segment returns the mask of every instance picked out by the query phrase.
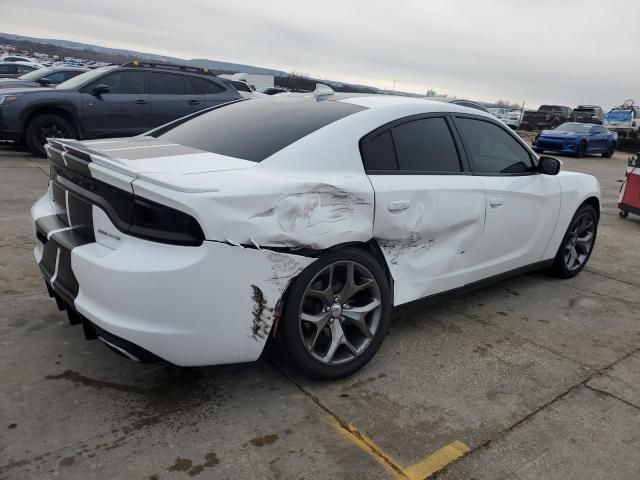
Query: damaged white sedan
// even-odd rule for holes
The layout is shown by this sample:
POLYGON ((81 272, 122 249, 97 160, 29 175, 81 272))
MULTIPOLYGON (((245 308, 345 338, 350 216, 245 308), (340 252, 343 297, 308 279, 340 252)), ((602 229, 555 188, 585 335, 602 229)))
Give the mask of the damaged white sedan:
POLYGON ((182 367, 256 361, 270 336, 279 338, 297 364, 307 373, 331 379, 351 374, 370 360, 383 341, 393 306, 528 270, 549 267, 560 277, 574 276, 585 266, 595 242, 600 206, 598 182, 591 176, 560 171, 560 161, 547 157, 538 158, 516 135, 489 114, 456 105, 411 98, 338 94, 320 88, 314 95, 259 98, 239 101, 192 115, 139 137, 88 141, 50 139, 46 148, 51 165, 49 191, 31 208, 37 239, 35 255, 50 293, 73 323, 82 324, 86 338, 99 338, 115 350, 134 360, 161 359, 182 367))

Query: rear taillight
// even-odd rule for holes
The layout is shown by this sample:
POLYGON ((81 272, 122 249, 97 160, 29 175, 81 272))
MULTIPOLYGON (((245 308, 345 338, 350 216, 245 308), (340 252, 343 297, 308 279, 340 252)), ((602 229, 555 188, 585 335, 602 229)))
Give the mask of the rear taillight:
POLYGON ((188 246, 200 246, 204 240, 204 234, 196 219, 185 213, 135 196, 131 226, 127 230, 131 235, 146 239, 163 243, 188 246))
POLYGON ((636 127, 636 123, 634 120, 631 125, 634 129, 636 127))

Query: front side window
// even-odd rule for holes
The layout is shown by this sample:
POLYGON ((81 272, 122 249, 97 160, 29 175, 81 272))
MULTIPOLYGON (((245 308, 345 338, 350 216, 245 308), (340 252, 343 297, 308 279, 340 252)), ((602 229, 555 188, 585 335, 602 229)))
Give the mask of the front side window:
POLYGON ((65 78, 65 72, 55 72, 43 77, 43 78, 50 81, 51 82, 57 84, 62 82, 65 78))
POLYGON ((16 73, 16 69, 14 65, 0 65, 0 74, 14 74, 16 73))
POLYGON ((16 65, 16 73, 20 75, 22 75, 30 72, 34 70, 36 70, 36 68, 31 67, 24 65, 16 65))
POLYGON ((532 163, 528 151, 515 139, 511 135, 495 124, 486 121, 457 117, 456 123, 464 144, 468 158, 472 161, 474 170, 478 173, 490 175, 527 173, 531 171, 532 163))
POLYGON ((392 132, 398 163, 398 170, 430 172, 446 172, 457 173, 462 171, 457 151, 452 137, 445 119, 440 117, 414 120, 392 128, 392 132))
POLYGON ((145 71, 119 71, 107 75, 94 81, 89 87, 89 90, 99 85, 106 85, 110 88, 109 93, 112 94, 141 94, 145 92, 145 71))

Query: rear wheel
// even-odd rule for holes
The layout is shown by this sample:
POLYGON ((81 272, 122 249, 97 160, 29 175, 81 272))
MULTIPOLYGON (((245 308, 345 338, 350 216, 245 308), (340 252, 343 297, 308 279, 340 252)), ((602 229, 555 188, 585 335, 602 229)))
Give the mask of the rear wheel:
POLYGON ((553 263, 552 269, 552 273, 561 278, 569 278, 578 274, 585 266, 592 252, 597 233, 598 216, 596 211, 593 206, 584 203, 576 212, 567 230, 553 263))
POLYGON ((285 343, 290 354, 303 371, 315 377, 334 379, 350 375, 366 364, 375 354, 382 342, 388 328, 391 310, 391 297, 389 283, 381 266, 370 254, 356 249, 349 248, 325 254, 309 266, 296 280, 286 300, 283 333, 285 343))
POLYGON ((587 146, 586 142, 582 141, 577 145, 576 156, 577 158, 581 158, 585 156, 587 148, 587 146))
POLYGON ((615 143, 612 143, 609 147, 609 148, 606 152, 602 153, 602 157, 605 158, 612 158, 615 151, 615 147, 616 147, 615 143))
POLYGON ((44 147, 47 138, 76 138, 77 136, 74 127, 65 119, 57 115, 51 114, 45 114, 36 117, 29 122, 25 130, 25 141, 30 151, 36 155, 45 157, 46 153, 44 147))

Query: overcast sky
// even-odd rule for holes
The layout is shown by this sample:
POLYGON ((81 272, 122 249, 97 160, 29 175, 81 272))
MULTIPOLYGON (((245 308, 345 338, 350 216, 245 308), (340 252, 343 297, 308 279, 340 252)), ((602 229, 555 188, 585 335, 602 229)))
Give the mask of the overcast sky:
POLYGON ((608 108, 632 97, 640 102, 640 0, 351 0, 272 1, 161 0, 99 1, 91 0, 3 0, 2 29, 15 34, 71 40, 187 58, 205 58, 307 73, 319 77, 391 89, 395 80, 397 89, 422 93, 431 88, 450 95, 488 101, 503 99, 526 103, 527 107, 537 107, 541 102, 574 105, 591 102, 608 108))

